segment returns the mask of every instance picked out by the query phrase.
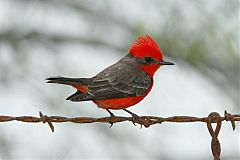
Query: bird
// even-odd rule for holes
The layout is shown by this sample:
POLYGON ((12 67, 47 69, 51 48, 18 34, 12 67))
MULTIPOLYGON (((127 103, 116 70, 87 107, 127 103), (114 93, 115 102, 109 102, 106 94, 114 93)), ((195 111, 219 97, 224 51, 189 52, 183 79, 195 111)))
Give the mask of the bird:
POLYGON ((156 42, 148 35, 144 36, 139 36, 136 40, 130 47, 128 51, 127 55, 120 59, 119 61, 103 70, 95 76, 88 78, 69 78, 60 76, 47 78, 47 83, 54 83, 66 85, 69 85, 77 89, 76 93, 69 96, 66 100, 69 100, 73 102, 86 101, 93 101, 98 107, 106 110, 110 115, 110 128, 113 124, 111 120, 114 115, 111 110, 122 110, 132 115, 132 123, 135 125, 135 119, 139 116, 134 113, 127 109, 127 108, 132 106, 138 103, 144 99, 148 95, 152 88, 154 83, 154 79, 153 78, 155 73, 161 66, 166 65, 175 65, 171 62, 164 61, 162 57, 162 53, 156 42))

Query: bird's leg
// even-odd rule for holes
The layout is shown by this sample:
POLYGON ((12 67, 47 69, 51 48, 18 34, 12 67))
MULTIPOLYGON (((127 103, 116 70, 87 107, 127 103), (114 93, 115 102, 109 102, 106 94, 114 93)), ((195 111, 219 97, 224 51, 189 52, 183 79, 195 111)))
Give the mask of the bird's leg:
POLYGON ((139 117, 138 115, 126 109, 123 109, 123 110, 132 115, 132 122, 135 126, 136 124, 135 123, 135 119, 139 117))
POLYGON ((106 109, 110 115, 110 120, 109 121, 110 127, 108 128, 111 128, 113 126, 112 117, 116 117, 115 116, 109 109, 106 109))

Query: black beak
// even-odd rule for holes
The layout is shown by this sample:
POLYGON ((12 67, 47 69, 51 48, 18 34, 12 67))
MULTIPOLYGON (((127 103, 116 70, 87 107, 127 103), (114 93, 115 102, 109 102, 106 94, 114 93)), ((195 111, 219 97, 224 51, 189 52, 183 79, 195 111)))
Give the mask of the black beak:
POLYGON ((158 63, 161 65, 173 65, 175 64, 171 62, 167 62, 162 60, 158 63))

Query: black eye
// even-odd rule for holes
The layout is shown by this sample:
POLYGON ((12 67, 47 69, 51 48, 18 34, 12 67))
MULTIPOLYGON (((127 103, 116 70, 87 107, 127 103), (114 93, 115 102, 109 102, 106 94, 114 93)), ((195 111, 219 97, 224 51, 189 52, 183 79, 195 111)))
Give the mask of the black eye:
POLYGON ((147 63, 149 63, 153 61, 154 60, 150 57, 146 57, 144 58, 147 63))

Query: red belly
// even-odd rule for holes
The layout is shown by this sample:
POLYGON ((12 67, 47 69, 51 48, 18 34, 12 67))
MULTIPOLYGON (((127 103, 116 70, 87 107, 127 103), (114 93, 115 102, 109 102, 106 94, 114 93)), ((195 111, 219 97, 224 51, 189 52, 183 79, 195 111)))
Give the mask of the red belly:
MULTIPOLYGON (((112 109, 117 110, 127 108, 136 104, 145 98, 150 91, 152 87, 152 84, 149 89, 144 95, 140 96, 131 97, 121 98, 108 99, 100 100, 93 100, 93 101, 99 108, 108 109, 112 109)), ((72 85, 74 87, 83 93, 87 92, 88 89, 87 86, 72 85)))
POLYGON ((99 108, 108 109, 115 109, 115 110, 127 108, 136 104, 142 100, 145 96, 138 96, 136 97, 119 98, 114 99, 100 100, 94 100, 93 102, 97 104, 99 108))

